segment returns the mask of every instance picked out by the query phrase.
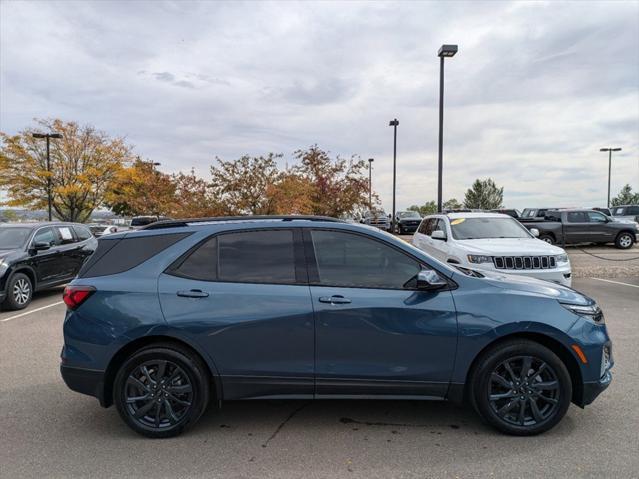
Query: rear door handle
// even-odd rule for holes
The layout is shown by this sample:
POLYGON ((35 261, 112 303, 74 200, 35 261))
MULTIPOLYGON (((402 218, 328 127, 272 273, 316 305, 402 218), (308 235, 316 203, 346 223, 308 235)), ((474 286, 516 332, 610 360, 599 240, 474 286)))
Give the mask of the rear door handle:
POLYGON ((319 302, 325 303, 336 304, 347 304, 351 303, 351 300, 342 296, 338 295, 328 297, 326 296, 319 298, 319 302))
POLYGON ((184 291, 179 291, 177 292, 177 296, 181 297, 196 298, 204 298, 209 296, 209 294, 210 293, 199 290, 193 289, 194 290, 184 291))

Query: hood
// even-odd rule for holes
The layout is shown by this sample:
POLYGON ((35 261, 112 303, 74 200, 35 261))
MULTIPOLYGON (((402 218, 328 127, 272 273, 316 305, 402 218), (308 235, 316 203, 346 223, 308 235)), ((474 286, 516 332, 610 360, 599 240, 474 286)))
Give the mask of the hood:
POLYGON ((526 293, 531 295, 548 297, 566 303, 585 305, 595 304, 594 300, 568 287, 547 281, 525 276, 505 274, 498 272, 487 271, 481 270, 480 273, 485 277, 480 280, 489 282, 493 286, 508 290, 526 293))
POLYGON ((546 255, 558 255, 566 253, 563 249, 540 240, 532 238, 491 238, 487 239, 463 240, 457 240, 467 249, 469 254, 480 254, 498 256, 523 256, 546 255))
POLYGON ((0 249, 0 259, 2 259, 11 255, 17 251, 19 251, 15 249, 0 249))

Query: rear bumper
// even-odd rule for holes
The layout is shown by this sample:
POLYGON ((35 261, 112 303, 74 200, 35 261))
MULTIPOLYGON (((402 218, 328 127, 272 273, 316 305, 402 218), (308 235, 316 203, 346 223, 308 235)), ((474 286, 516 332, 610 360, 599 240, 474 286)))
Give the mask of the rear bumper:
POLYGON ((61 365, 60 369, 63 380, 70 389, 79 393, 95 397, 99 400, 101 406, 106 407, 104 395, 104 371, 77 368, 61 365))
POLYGON ((612 375, 610 371, 607 371, 601 379, 597 381, 591 382, 585 382, 583 385, 583 391, 582 404, 580 404, 581 407, 591 404, 610 384, 612 380, 612 375))

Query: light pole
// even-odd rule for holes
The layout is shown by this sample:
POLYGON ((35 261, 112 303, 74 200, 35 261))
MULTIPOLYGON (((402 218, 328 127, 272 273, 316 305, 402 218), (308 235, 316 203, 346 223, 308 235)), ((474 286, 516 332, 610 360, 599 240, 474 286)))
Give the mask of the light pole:
POLYGON ((442 213, 442 184, 443 162, 443 110, 444 88, 444 57, 452 57, 458 52, 458 45, 442 45, 438 52, 438 56, 440 57, 440 88, 439 111, 439 141, 438 172, 438 201, 437 206, 438 212, 442 213))
POLYGON ((607 206, 607 208, 610 208, 610 200, 611 178, 611 155, 613 151, 617 152, 622 150, 623 149, 619 147, 615 148, 609 148, 611 147, 607 148, 601 148, 600 151, 603 152, 608 152, 609 154, 609 166, 608 185, 607 206))
POLYGON ((52 205, 51 182, 50 155, 50 138, 58 139, 62 139, 62 134, 56 133, 49 133, 45 134, 41 133, 33 133, 31 137, 39 139, 46 138, 46 166, 48 175, 47 178, 47 190, 48 212, 48 221, 52 222, 52 205))
POLYGON ((399 121, 395 118, 395 119, 389 122, 389 126, 393 126, 394 128, 393 156, 393 192, 392 207, 392 211, 391 232, 395 233, 396 211, 396 162, 397 140, 397 126, 399 125, 399 121))
POLYGON ((372 164, 374 160, 373 158, 369 158, 368 160, 369 164, 369 210, 372 214, 372 164))

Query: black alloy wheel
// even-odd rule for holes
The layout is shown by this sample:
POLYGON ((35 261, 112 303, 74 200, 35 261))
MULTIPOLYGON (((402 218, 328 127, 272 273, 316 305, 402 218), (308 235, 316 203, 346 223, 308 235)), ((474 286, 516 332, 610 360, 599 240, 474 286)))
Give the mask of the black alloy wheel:
POLYGON ((158 438, 176 436, 196 422, 204 411, 208 402, 208 375, 205 367, 197 357, 188 351, 173 345, 166 347, 152 346, 137 353, 127 360, 119 371, 115 381, 115 401, 118 411, 123 419, 133 430, 146 436, 158 438))
POLYGON ((572 398, 572 384, 567 368, 559 357, 549 349, 533 341, 520 339, 506 341, 489 350, 478 360, 471 379, 471 399, 476 409, 485 421, 503 432, 514 435, 532 435, 541 433, 553 427, 564 417, 572 398))

